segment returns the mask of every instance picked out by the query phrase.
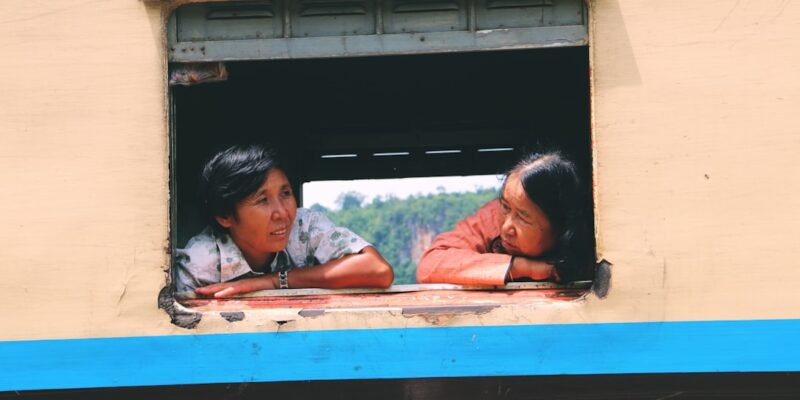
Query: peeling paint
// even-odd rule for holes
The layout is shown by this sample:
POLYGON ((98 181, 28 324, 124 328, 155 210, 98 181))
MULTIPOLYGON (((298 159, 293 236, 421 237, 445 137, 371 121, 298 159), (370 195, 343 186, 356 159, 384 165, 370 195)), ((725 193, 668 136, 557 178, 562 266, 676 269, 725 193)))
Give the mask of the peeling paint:
POLYGON ((171 322, 175 325, 182 328, 189 329, 194 329, 200 322, 202 318, 202 313, 195 313, 180 311, 178 311, 171 315, 171 322))
POLYGON ((456 306, 429 306, 407 307, 403 308, 402 315, 407 318, 414 317, 419 317, 425 320, 428 324, 435 325, 441 325, 443 318, 445 321, 459 315, 465 315, 474 316, 488 313, 492 310, 499 307, 499 305, 458 305, 456 306))
POLYGON ((279 332, 281 328, 282 327, 286 324, 293 322, 295 321, 287 320, 276 320, 274 321, 277 326, 276 327, 276 332, 279 332))
POLYGON ((448 305, 446 306, 426 306, 404 307, 402 313, 404 316, 427 315, 452 315, 463 314, 478 315, 487 313, 492 310, 499 307, 499 305, 460 305, 452 306, 448 305))
POLYGON ((158 300, 158 308, 163 309, 171 317, 171 323, 179 327, 187 329, 193 329, 199 324, 202 319, 202 313, 186 311, 176 303, 172 294, 169 286, 165 286, 159 293, 158 300))
POLYGON ((243 312, 222 312, 221 311, 220 316, 227 321, 232 323, 241 321, 245 319, 245 313, 243 312))
POLYGON ((325 309, 303 309, 297 314, 303 317, 307 318, 311 317, 311 318, 323 315, 326 312, 325 309))
POLYGON ((610 288, 611 274, 611 263, 604 259, 598 263, 595 274, 595 278, 592 285, 592 291, 597 297, 602 299, 606 297, 610 288))

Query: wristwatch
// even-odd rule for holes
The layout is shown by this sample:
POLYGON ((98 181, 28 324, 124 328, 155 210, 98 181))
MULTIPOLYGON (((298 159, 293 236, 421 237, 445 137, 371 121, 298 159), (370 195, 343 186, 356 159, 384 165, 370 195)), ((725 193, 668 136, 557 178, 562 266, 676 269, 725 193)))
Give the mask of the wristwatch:
POLYGON ((287 289, 289 288, 288 281, 288 271, 280 271, 279 274, 279 283, 280 289, 287 289))

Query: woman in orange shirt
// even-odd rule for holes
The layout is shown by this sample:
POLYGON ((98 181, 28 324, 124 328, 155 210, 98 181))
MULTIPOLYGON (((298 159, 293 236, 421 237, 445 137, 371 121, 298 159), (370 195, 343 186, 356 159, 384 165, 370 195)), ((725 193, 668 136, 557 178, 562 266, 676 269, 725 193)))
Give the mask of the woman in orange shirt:
POLYGON ((469 285, 503 285, 507 282, 521 280, 552 280, 566 282, 590 275, 594 262, 592 233, 582 211, 589 205, 581 187, 575 164, 558 152, 547 152, 528 155, 508 172, 499 197, 485 204, 473 214, 458 222, 452 231, 440 234, 422 257, 417 270, 417 280, 421 283, 449 283, 469 285))

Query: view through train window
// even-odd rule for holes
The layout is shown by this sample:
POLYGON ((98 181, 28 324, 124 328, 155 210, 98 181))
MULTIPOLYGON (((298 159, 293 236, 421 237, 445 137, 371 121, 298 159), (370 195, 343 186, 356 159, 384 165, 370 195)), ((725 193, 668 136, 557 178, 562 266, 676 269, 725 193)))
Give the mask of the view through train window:
POLYGON ((416 284, 415 272, 421 256, 439 233, 451 230, 456 222, 472 213, 485 203, 497 197, 502 177, 498 175, 408 178, 377 180, 330 181, 307 182, 303 186, 303 202, 305 207, 325 212, 337 225, 347 227, 374 245, 394 268, 394 284, 416 284))

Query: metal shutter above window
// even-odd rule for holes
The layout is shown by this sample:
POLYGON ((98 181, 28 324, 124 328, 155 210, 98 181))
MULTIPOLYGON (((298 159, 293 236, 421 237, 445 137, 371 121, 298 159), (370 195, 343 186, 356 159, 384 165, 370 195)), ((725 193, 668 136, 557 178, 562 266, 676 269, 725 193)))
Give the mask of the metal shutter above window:
POLYGON ((279 0, 205 3, 195 3, 179 7, 171 18, 169 26, 169 61, 184 62, 279 59, 426 53, 586 45, 587 41, 586 12, 583 0, 279 0))

